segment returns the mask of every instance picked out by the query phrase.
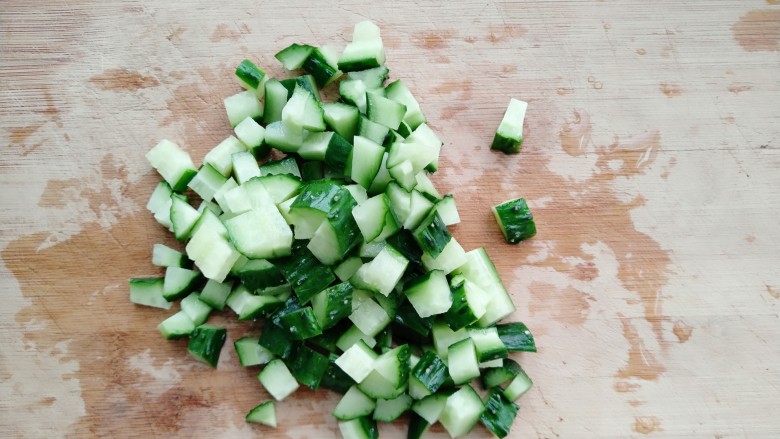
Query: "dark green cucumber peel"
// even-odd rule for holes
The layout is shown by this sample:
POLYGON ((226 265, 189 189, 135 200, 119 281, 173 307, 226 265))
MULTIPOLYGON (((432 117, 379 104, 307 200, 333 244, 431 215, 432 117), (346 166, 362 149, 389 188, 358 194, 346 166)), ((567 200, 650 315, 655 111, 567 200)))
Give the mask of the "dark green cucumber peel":
POLYGON ((499 438, 503 438, 507 436, 520 408, 514 403, 506 399, 500 389, 492 389, 488 395, 485 405, 485 409, 482 414, 480 420, 485 427, 492 433, 499 438))
POLYGON ((525 324, 521 322, 515 322, 511 323, 501 324, 496 325, 497 330, 500 338, 510 352, 536 352, 537 349, 535 343, 533 335, 525 324))
POLYGON ((227 338, 227 333, 226 329, 217 327, 208 324, 204 324, 197 327, 190 335, 188 346, 188 352, 195 358, 209 365, 214 368, 216 368, 220 356, 221 350, 227 338))
POLYGON ((494 214, 507 242, 514 244, 518 243, 523 240, 533 237, 536 233, 536 226, 529 208, 524 198, 519 198, 501 203, 493 208, 494 214))

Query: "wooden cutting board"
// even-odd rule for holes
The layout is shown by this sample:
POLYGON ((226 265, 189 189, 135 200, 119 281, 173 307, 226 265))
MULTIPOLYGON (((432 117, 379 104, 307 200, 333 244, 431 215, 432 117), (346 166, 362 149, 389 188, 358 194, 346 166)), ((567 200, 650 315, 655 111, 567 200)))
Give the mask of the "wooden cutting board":
MULTIPOLYGON (((775 0, 692 2, 573 1, 481 2, 233 1, 218 7, 212 2, 73 1, 43 3, 11 0, 0 9, 0 184, 0 288, 0 429, 5 437, 331 437, 339 434, 330 413, 339 398, 333 393, 301 390, 279 405, 279 429, 246 425, 243 415, 267 397, 255 377, 257 370, 241 368, 229 343, 254 329, 217 316, 229 326, 229 342, 215 371, 187 359, 185 343, 163 341, 155 327, 166 313, 129 304, 127 278, 161 273, 150 264, 151 246, 158 242, 176 245, 143 207, 158 177, 142 157, 161 137, 185 146, 196 160, 230 133, 221 100, 240 90, 230 71, 247 56, 276 76, 285 74, 272 55, 292 42, 343 47, 355 22, 370 18, 382 27, 392 78, 402 78, 418 98, 430 122, 444 140, 440 171, 432 178, 443 193, 454 193, 462 220, 452 231, 465 248, 487 247, 518 307, 511 319, 525 321, 537 337, 539 353, 514 356, 535 380, 510 435, 514 438, 733 437, 771 438, 780 437, 780 220, 780 7, 775 0), (528 199, 540 231, 536 238, 515 246, 504 243, 488 208, 519 195, 528 199), (523 153, 512 157, 489 151, 489 143, 511 95, 529 102, 523 153)), ((381 426, 382 437, 406 437, 402 422, 381 426)), ((429 437, 447 437, 439 426, 429 437)), ((477 426, 472 437, 490 436, 477 426)))

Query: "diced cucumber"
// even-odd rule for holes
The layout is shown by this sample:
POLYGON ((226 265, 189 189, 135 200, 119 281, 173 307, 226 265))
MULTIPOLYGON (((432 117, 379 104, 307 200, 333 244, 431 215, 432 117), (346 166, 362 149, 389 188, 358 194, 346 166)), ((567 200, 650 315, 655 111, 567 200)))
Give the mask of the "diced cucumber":
POLYGON ((387 127, 393 130, 397 130, 403 119, 406 112, 406 106, 397 102, 374 93, 369 92, 366 96, 366 116, 372 121, 387 127))
POLYGON ((369 193, 373 195, 384 192, 392 180, 386 165, 388 155, 387 152, 384 152, 380 166, 378 171, 368 190, 369 193))
POLYGON ((381 66, 358 71, 352 71, 348 72, 348 77, 351 79, 362 81, 368 89, 380 89, 383 87, 384 83, 388 76, 390 70, 385 66, 381 66))
POLYGON ((485 313, 486 302, 484 298, 485 293, 476 285, 466 280, 461 276, 457 276, 451 280, 451 288, 453 300, 453 306, 447 311, 446 320, 450 328, 454 330, 459 330, 477 322, 481 316, 485 313))
POLYGON ((376 402, 376 408, 373 415, 373 419, 376 420, 386 422, 391 422, 397 419, 405 412, 411 408, 413 400, 408 394, 403 394, 393 399, 378 399, 376 402))
POLYGON ((153 214, 163 210, 167 206, 167 212, 169 212, 171 196, 173 192, 169 184, 165 181, 160 181, 155 187, 147 203, 146 208, 153 214))
POLYGON ((200 293, 192 293, 180 301, 181 309, 193 322, 196 327, 206 322, 212 310, 212 307, 200 300, 200 293))
POLYGON ((188 346, 188 351, 190 355, 216 369, 222 347, 226 341, 227 334, 225 329, 207 324, 203 324, 195 328, 190 335, 188 346))
POLYGON ((442 271, 435 270, 427 273, 417 278, 406 285, 404 293, 417 312, 419 316, 423 318, 445 313, 449 310, 452 305, 452 299, 450 290, 445 275, 442 271))
POLYGON ((298 389, 299 385, 285 364, 281 359, 274 359, 268 363, 258 375, 258 379, 271 396, 278 401, 281 401, 298 389))
POLYGON ((245 59, 238 66, 235 72, 240 84, 245 88, 253 90, 256 92, 258 98, 263 98, 264 85, 268 78, 265 72, 249 60, 245 59))
POLYGON ((372 259, 376 257, 382 250, 386 244, 386 242, 382 241, 369 242, 371 243, 363 242, 360 247, 358 254, 361 258, 368 259, 372 259))
POLYGON ((442 199, 435 203, 435 209, 442 219, 443 223, 447 226, 454 225, 460 223, 460 217, 453 196, 448 194, 443 197, 442 199))
POLYGON ((283 121, 280 120, 269 123, 266 127, 265 136, 265 141, 269 146, 281 151, 289 153, 297 152, 301 147, 306 135, 306 131, 298 127, 285 125, 283 121))
POLYGON ((477 353, 475 347, 474 342, 470 337, 452 344, 448 348, 448 362, 450 375, 455 385, 459 385, 467 383, 480 375, 477 353))
POLYGON ((249 320, 257 317, 270 309, 274 309, 280 306, 284 299, 276 296, 266 295, 256 295, 247 290, 245 286, 239 285, 231 292, 226 301, 226 305, 234 311, 237 315, 239 320, 249 320))
POLYGON ((333 416, 340 420, 349 420, 364 416, 370 415, 376 407, 376 402, 367 396, 355 386, 353 384, 339 402, 333 412, 333 416))
POLYGON ((225 221, 224 223, 229 235, 237 250, 249 258, 254 259, 263 259, 290 255, 293 236, 290 228, 275 206, 271 205, 263 208, 256 208, 225 221))
POLYGON ((362 70, 382 66, 385 61, 385 52, 379 29, 376 25, 369 21, 364 21, 356 24, 353 33, 352 41, 346 46, 339 59, 338 66, 342 71, 351 71, 362 70))
POLYGON ((255 120, 262 120, 263 110, 263 105, 258 98, 256 91, 252 90, 247 90, 224 99, 224 104, 231 127, 236 127, 242 121, 247 118, 251 118, 255 120))
POLYGON ((389 295, 403 275, 408 265, 408 260, 399 252, 391 246, 386 245, 373 260, 361 266, 350 281, 357 287, 380 293, 385 296, 389 295))
POLYGON ((337 133, 330 133, 327 139, 324 156, 319 160, 323 160, 325 165, 329 167, 334 171, 344 173, 354 146, 337 133))
POLYGON ((322 330, 318 323, 311 307, 307 306, 284 314, 280 316, 277 323, 281 327, 289 332, 293 339, 299 340, 303 340, 315 337, 322 334, 322 330))
POLYGON ((489 368, 483 371, 482 380, 484 387, 489 389, 503 384, 517 376, 522 369, 518 363, 510 359, 506 359, 502 361, 502 365, 498 367, 489 368))
POLYGON ((452 272, 453 276, 459 274, 468 280, 474 283, 484 291, 489 299, 486 306, 486 313, 480 318, 479 325, 483 327, 489 326, 514 312, 515 307, 500 278, 492 262, 483 247, 466 253, 467 259, 465 263, 452 272))
POLYGON ((186 197, 182 194, 174 193, 171 197, 170 218, 174 235, 177 239, 182 241, 189 238, 191 231, 201 214, 190 205, 186 197))
POLYGON ((467 260, 466 253, 455 238, 451 238, 438 256, 432 257, 428 252, 424 252, 421 258, 422 263, 425 268, 429 270, 440 270, 447 274, 449 274, 456 269, 464 264, 467 260))
POLYGON ((242 337, 234 342, 234 346, 238 358, 241 365, 246 367, 266 364, 274 358, 274 354, 259 344, 259 337, 242 337))
POLYGON ((532 334, 525 324, 520 322, 510 323, 497 325, 496 327, 499 336, 501 340, 510 352, 536 352, 536 345, 532 334))
POLYGON ((450 375, 446 364, 432 351, 428 351, 412 369, 410 378, 415 380, 421 385, 413 392, 411 381, 409 390, 412 397, 416 399, 420 399, 426 396, 437 392, 450 375))
POLYGON ((536 226, 531 213, 524 198, 517 198, 519 199, 510 200, 493 207, 493 212, 501 230, 507 242, 514 244, 518 243, 523 240, 533 237, 536 233, 536 226))
POLYGON ((284 107, 282 113, 282 121, 286 128, 292 130, 325 131, 324 114, 320 103, 309 90, 297 84, 292 96, 284 107))
POLYGON ((213 308, 219 310, 223 310, 227 299, 232 290, 232 282, 226 282, 222 283, 209 278, 201 293, 199 299, 213 308))
POLYGON ((497 359, 508 358, 508 350, 501 340, 495 327, 487 328, 473 328, 469 330, 469 336, 474 342, 477 354, 477 358, 480 363, 497 359))
POLYGON ((305 245, 303 242, 297 242, 293 245, 291 256, 277 260, 277 265, 292 288, 301 303, 305 304, 316 294, 324 289, 334 281, 335 277, 331 269, 323 265, 305 245))
POLYGON ((332 49, 325 46, 320 48, 315 48, 309 53, 302 66, 305 71, 313 76, 315 81, 319 87, 324 87, 341 76, 342 74, 337 65, 338 55, 334 53, 332 49))
POLYGON ((469 337, 468 333, 466 329, 461 329, 454 331, 448 326, 446 322, 440 319, 433 323, 432 330, 433 341, 437 355, 444 360, 448 360, 448 350, 449 346, 469 337))
POLYGON ((524 120, 528 104, 526 102, 511 98, 506 111, 505 112, 494 137, 491 149, 499 150, 507 154, 520 152, 523 139, 522 133, 524 120))
POLYGON ((319 88, 316 84, 316 82, 312 76, 307 74, 301 76, 285 79, 280 81, 280 84, 285 87, 288 93, 287 97, 288 101, 292 97, 296 87, 300 87, 310 92, 317 101, 320 101, 319 88))
POLYGON ((176 339, 185 337, 191 334, 194 330, 196 326, 188 315, 183 311, 179 311, 166 319, 158 325, 158 329, 165 339, 176 339))
POLYGON ((263 121, 265 124, 269 124, 273 122, 281 122, 282 112, 288 100, 288 90, 281 82, 275 79, 269 79, 265 85, 265 103, 263 121))
POLYGON ((363 333, 356 325, 352 325, 337 339, 337 347, 343 351, 348 350, 353 345, 359 341, 365 343, 368 347, 372 349, 376 346, 377 342, 373 337, 363 333))
POLYGON ((210 164, 216 171, 225 176, 231 175, 233 169, 232 166, 232 154, 238 152, 245 151, 247 150, 246 146, 234 136, 231 135, 207 153, 204 157, 204 163, 210 164))
POLYGON ((288 70, 295 70, 301 68, 310 54, 315 48, 309 45, 294 43, 275 54, 275 58, 288 70))
POLYGON ((197 173, 196 169, 188 153, 182 149, 175 143, 164 138, 146 154, 146 158, 151 164, 165 180, 173 191, 179 192, 184 190, 189 182, 197 173))
POLYGON ((385 140, 390 132, 389 128, 376 122, 371 121, 366 116, 361 116, 358 123, 357 135, 364 137, 379 145, 383 145, 385 140))
POLYGON ((488 394, 485 406, 485 410, 481 416, 482 424, 498 438, 503 438, 507 436, 519 410, 518 406, 512 402, 507 400, 498 389, 494 389, 488 394))
POLYGON ((384 154, 384 149, 379 145, 373 141, 363 136, 354 136, 354 145, 349 158, 347 167, 350 171, 350 178, 364 188, 368 189, 371 185, 378 173, 384 154))
POLYGON ((152 255, 152 264, 157 266, 166 267, 178 267, 187 268, 192 262, 182 253, 163 244, 154 244, 152 255))
POLYGON ((335 132, 345 139, 351 142, 357 130, 360 112, 356 106, 338 102, 326 103, 322 105, 324 112, 324 119, 327 125, 335 132))
POLYGON ((428 175, 427 172, 424 171, 419 173, 415 176, 416 183, 415 189, 426 196, 430 200, 434 202, 438 201, 442 198, 441 196, 428 175))
POLYGON ((353 291, 352 306, 352 312, 348 318, 365 334, 372 337, 379 333, 385 327, 391 322, 391 318, 383 308, 371 297, 370 293, 360 290, 353 291))
POLYGON ((357 383, 362 382, 373 370, 374 363, 378 357, 376 353, 361 340, 354 344, 348 349, 336 360, 336 364, 357 383))
POLYGON ((265 143, 265 129, 256 121, 252 117, 247 117, 236 125, 234 129, 235 136, 251 151, 255 158, 260 158, 268 154, 269 148, 265 143))
POLYGON ((387 96, 388 98, 405 106, 406 110, 403 119, 413 130, 426 121, 426 119, 422 112, 418 103, 404 83, 399 79, 390 84, 386 88, 387 96))
POLYGON ((288 157, 283 159, 264 163, 260 168, 261 176, 277 175, 284 174, 290 175, 299 178, 301 177, 299 168, 294 158, 292 157, 288 157))
POLYGON ((407 439, 422 439, 425 435, 429 429, 431 425, 423 418, 416 413, 412 412, 410 416, 409 426, 407 434, 407 439))
POLYGON ((334 326, 343 319, 348 317, 352 312, 352 297, 354 289, 349 282, 344 282, 323 290, 312 297, 312 308, 319 324, 324 331, 334 326))
POLYGON ((520 369, 515 377, 504 390, 503 395, 510 401, 516 401, 532 387, 533 383, 524 370, 520 369))
POLYGON ((163 288, 163 295, 166 300, 171 301, 177 300, 185 296, 197 288, 198 288, 202 280, 202 276, 200 272, 180 267, 167 267, 165 274, 163 288))
POLYGON ((321 381, 327 369, 329 362, 327 357, 308 347, 301 345, 295 352, 291 360, 288 361, 290 371, 297 381, 306 386, 314 390, 318 389, 321 381))
POLYGON ((429 214, 434 205, 430 200, 421 193, 415 189, 411 191, 410 195, 409 212, 403 224, 403 227, 408 230, 415 230, 429 214))
POLYGON ((325 373, 321 381, 321 386, 335 391, 342 394, 345 394, 351 386, 355 384, 355 383, 335 362, 338 358, 338 356, 332 353, 329 356, 329 363, 325 373))
POLYGON ((465 385, 457 391, 449 396, 440 417, 440 421, 449 434, 454 438, 468 434, 479 420, 485 408, 480 396, 469 385, 465 385))
POLYGON ((438 422, 447 402, 449 396, 446 394, 440 393, 438 394, 433 394, 425 397, 417 401, 413 404, 412 409, 415 413, 424 419, 430 424, 438 422))
POLYGON ((378 439, 379 435, 375 421, 366 415, 365 417, 360 417, 346 421, 342 421, 338 423, 339 429, 343 439, 378 439))
POLYGON ((333 271, 336 276, 342 281, 346 281, 350 279, 359 269, 363 264, 363 263, 360 257, 355 256, 347 258, 338 265, 333 271))
POLYGON ((228 178, 218 172, 214 167, 208 164, 204 164, 189 183, 189 187, 205 201, 209 201, 213 199, 215 193, 224 185, 228 178))
POLYGON ((297 344, 288 331, 274 324, 270 321, 266 321, 259 340, 259 344, 277 356, 283 358, 289 358, 297 344))
POLYGON ((233 174, 240 185, 251 179, 260 176, 259 166, 252 152, 248 151, 243 151, 232 154, 231 158, 232 160, 233 174))
POLYGON ((379 194, 362 202, 352 210, 352 214, 366 242, 377 241, 382 241, 399 230, 399 226, 396 221, 390 207, 390 199, 384 194, 379 194))
POLYGON ((275 408, 273 401, 265 401, 248 412, 245 418, 247 422, 256 423, 265 425, 276 428, 277 424, 275 408))
POLYGON ((420 318, 413 306, 408 302, 404 302, 396 309, 396 313, 394 317, 394 330, 404 338, 414 341, 422 341, 427 339, 431 330, 432 322, 430 318, 420 318))

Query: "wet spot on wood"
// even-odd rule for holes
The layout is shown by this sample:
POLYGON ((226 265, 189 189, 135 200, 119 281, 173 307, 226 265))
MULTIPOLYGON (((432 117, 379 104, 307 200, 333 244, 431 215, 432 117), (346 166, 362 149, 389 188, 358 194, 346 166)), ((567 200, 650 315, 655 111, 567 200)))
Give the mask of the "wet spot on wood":
POLYGON ((523 26, 515 24, 506 24, 499 26, 490 26, 488 29, 487 40, 491 43, 495 44, 504 42, 511 39, 519 38, 527 34, 528 30, 523 26))
POLYGON ((20 149, 20 155, 24 157, 37 150, 44 144, 42 142, 28 143, 28 139, 40 129, 45 124, 41 122, 42 123, 36 123, 21 127, 10 129, 10 133, 9 138, 11 147, 16 147, 20 149))
POLYGON ((744 237, 744 240, 749 243, 753 243, 756 239, 755 235, 749 234, 744 237))
POLYGON ((780 0, 766 0, 766 3, 770 5, 776 5, 780 4, 780 0))
POLYGON ((661 421, 657 417, 651 416, 646 417, 636 417, 633 426, 633 430, 638 433, 647 435, 656 432, 662 431, 661 426, 661 421))
POLYGON ((659 85, 662 93, 668 97, 676 97, 682 95, 683 91, 681 86, 679 83, 669 82, 663 82, 659 85))
POLYGON ((638 50, 637 48, 635 52, 639 55, 642 56, 646 55, 647 52, 646 49, 642 48, 639 48, 638 50))
POLYGON ((528 287, 531 299, 529 310, 532 316, 537 315, 542 315, 547 318, 550 318, 562 323, 574 325, 582 325, 586 320, 590 310, 590 303, 589 299, 590 295, 571 286, 560 290, 556 285, 540 282, 533 282, 528 287))
POLYGON ((686 343, 692 334, 693 330, 691 326, 680 320, 679 320, 674 323, 673 330, 674 335, 675 335, 680 343, 686 343))
POLYGON ((449 46, 450 40, 454 35, 454 31, 450 30, 435 30, 433 31, 427 31, 414 33, 411 40, 414 45, 420 48, 430 50, 439 50, 449 46))
POLYGON ((728 89, 731 93, 738 94, 752 89, 754 87, 753 86, 745 84, 736 83, 729 85, 728 89))
POLYGON ((591 281, 597 277, 599 273, 599 271, 594 262, 584 262, 576 265, 572 276, 577 280, 586 281, 591 281))
POLYGON ((161 83, 155 77, 141 74, 140 72, 130 70, 123 68, 118 68, 114 69, 108 69, 97 75, 92 76, 88 81, 99 89, 113 92, 136 91, 142 89, 156 87, 161 83))
POLYGON ((766 285, 766 289, 768 294, 772 297, 776 299, 780 299, 780 288, 768 285, 766 285))
POLYGON ((629 344, 628 359, 627 364, 617 372, 617 377, 622 379, 635 378, 645 380, 655 380, 667 369, 656 358, 655 354, 647 349, 643 340, 629 318, 620 316, 620 320, 623 328, 623 335, 629 344))
POLYGON ((617 381, 614 386, 616 392, 624 393, 632 392, 636 390, 641 386, 637 383, 626 381, 617 381))
POLYGON ((57 400, 57 398, 53 396, 49 396, 41 399, 38 403, 39 406, 41 406, 45 407, 53 405, 57 400))
POLYGON ((561 87, 556 89, 556 93, 559 95, 564 95, 573 94, 574 92, 574 88, 572 87, 561 87))
POLYGON ((180 26, 170 32, 165 38, 169 41, 179 41, 181 36, 186 29, 186 28, 180 26))
POLYGON ((502 73, 514 73, 518 71, 518 65, 505 64, 501 66, 501 69, 502 73))
POLYGON ((449 64, 450 62, 450 58, 446 56, 436 56, 433 61, 438 64, 449 64))
POLYGON ((237 41, 243 36, 251 33, 251 30, 246 23, 220 23, 214 30, 210 38, 211 42, 219 42, 224 40, 237 41))
POLYGON ((575 111, 573 119, 565 123, 559 134, 559 140, 564 150, 568 155, 575 156, 580 156, 585 154, 585 148, 589 143, 591 139, 591 126, 589 114, 583 112, 575 111))
POLYGON ((477 38, 474 36, 469 35, 469 36, 464 37, 463 41, 467 43, 472 44, 476 42, 477 38))
POLYGON ((727 114, 729 115, 723 116, 722 115, 721 120, 726 123, 729 124, 733 124, 736 122, 736 118, 731 114, 727 114))
POLYGON ((750 11, 741 17, 731 28, 734 37, 743 49, 750 52, 759 51, 778 51, 780 48, 780 10, 774 9, 758 9, 750 11))

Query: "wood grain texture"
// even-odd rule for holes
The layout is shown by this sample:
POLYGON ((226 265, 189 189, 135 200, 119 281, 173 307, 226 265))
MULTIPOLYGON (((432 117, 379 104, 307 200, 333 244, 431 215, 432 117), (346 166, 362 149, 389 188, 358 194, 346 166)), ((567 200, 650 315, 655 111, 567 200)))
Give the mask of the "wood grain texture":
MULTIPOLYGON (((160 272, 149 263, 152 243, 175 244, 143 208, 157 178, 142 155, 162 137, 177 140, 198 160, 230 132, 221 100, 239 90, 230 70, 243 58, 250 57, 277 77, 285 74, 272 55, 293 41, 343 47, 355 22, 368 18, 381 25, 392 78, 404 78, 445 143, 440 170, 433 178, 441 191, 454 194, 463 220, 452 231, 465 248, 487 247, 518 307, 511 319, 525 321, 536 334, 540 352, 516 357, 535 380, 509 437, 570 438, 648 437, 773 438, 780 436, 777 408, 780 404, 780 219, 780 7, 774 1, 655 1, 398 2, 237 0, 221 6, 198 0, 183 0, 168 6, 152 1, 7 2, 0 9, 0 205, 0 289, 0 429, 5 437, 328 437, 339 434, 330 414, 338 399, 333 393, 301 391, 279 405, 278 430, 244 424, 243 413, 267 398, 252 370, 241 369, 228 345, 215 372, 187 359, 182 342, 164 342, 154 327, 165 314, 128 303, 126 278, 160 272), (518 195, 527 198, 537 221, 539 236, 515 247, 504 243, 488 207, 518 195), (489 152, 489 143, 510 95, 530 102, 522 154, 510 157, 489 152)), ((225 318, 231 341, 256 329, 225 318)), ((382 426, 383 437, 405 437, 403 422, 382 426)), ((490 437, 479 426, 472 437, 490 437)), ((429 437, 447 437, 439 427, 429 437)))

